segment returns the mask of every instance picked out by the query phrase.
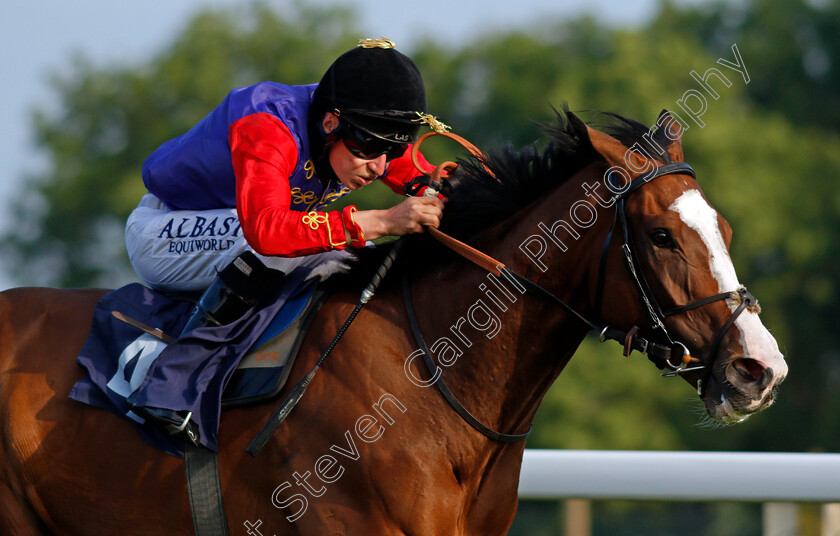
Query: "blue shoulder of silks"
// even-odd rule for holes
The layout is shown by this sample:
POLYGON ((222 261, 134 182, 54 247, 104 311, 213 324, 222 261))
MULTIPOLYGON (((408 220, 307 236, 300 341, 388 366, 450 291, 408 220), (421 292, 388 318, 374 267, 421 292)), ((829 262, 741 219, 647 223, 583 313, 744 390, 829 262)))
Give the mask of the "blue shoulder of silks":
POLYGON ((230 126, 243 117, 257 113, 268 113, 280 119, 289 129, 303 153, 308 146, 306 124, 311 95, 316 85, 292 86, 270 82, 262 82, 255 85, 236 89, 230 92, 218 106, 187 132, 164 143, 148 157, 143 166, 142 175, 146 188, 173 209, 200 210, 218 208, 231 208, 235 206, 235 178, 228 139, 230 126))

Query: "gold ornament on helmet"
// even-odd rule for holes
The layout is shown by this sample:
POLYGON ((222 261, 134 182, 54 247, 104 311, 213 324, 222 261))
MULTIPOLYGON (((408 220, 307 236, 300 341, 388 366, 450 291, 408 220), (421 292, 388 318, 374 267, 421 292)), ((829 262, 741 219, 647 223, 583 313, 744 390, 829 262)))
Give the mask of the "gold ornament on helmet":
POLYGON ((374 48, 391 49, 395 48, 395 43, 390 39, 380 36, 380 39, 360 39, 357 46, 364 48, 374 48))
POLYGON ((451 129, 451 127, 445 124, 438 119, 434 116, 430 114, 420 112, 416 112, 419 118, 411 120, 414 122, 417 122, 428 125, 432 130, 438 133, 443 133, 451 129))

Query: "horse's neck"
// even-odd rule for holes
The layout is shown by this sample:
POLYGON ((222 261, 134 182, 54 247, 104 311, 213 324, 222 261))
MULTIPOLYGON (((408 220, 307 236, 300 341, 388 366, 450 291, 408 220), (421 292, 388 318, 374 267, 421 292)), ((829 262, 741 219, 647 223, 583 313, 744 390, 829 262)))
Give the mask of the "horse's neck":
MULTIPOLYGON (((420 324, 432 349, 433 358, 441 367, 443 378, 468 409, 487 424, 503 432, 520 432, 527 428, 543 396, 572 355, 587 331, 579 323, 558 307, 532 295, 520 293, 512 284, 493 278, 464 261, 454 263, 416 280, 413 290, 420 324), (436 354, 433 342, 441 341, 445 336, 457 349, 445 356, 436 354), (456 362, 445 365, 456 356, 456 362)), ((592 170, 585 170, 535 205, 489 230, 474 242, 479 248, 550 291, 585 314, 589 313, 590 296, 602 244, 611 221, 601 209, 595 222, 587 228, 573 228, 577 236, 561 230, 556 232, 566 251, 547 235, 560 218, 573 227, 569 211, 574 203, 587 198, 582 185, 587 179, 593 183, 592 170), (541 242, 547 243, 547 249, 537 262, 526 254, 528 239, 536 235, 542 239, 531 239, 531 252, 541 242)), ((585 215, 581 209, 576 217, 580 222, 585 215)))

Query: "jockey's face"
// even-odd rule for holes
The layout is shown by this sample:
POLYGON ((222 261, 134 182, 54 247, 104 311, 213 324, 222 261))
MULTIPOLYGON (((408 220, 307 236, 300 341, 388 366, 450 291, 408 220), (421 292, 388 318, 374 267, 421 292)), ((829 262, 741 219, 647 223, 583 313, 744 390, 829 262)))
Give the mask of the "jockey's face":
MULTIPOLYGON (((357 190, 369 184, 384 173, 386 169, 386 155, 383 154, 373 159, 362 159, 351 153, 344 143, 332 143, 329 148, 328 158, 332 168, 342 185, 352 190, 357 190)), ((327 113, 323 121, 324 132, 328 134, 339 126, 339 120, 334 114, 327 113)))

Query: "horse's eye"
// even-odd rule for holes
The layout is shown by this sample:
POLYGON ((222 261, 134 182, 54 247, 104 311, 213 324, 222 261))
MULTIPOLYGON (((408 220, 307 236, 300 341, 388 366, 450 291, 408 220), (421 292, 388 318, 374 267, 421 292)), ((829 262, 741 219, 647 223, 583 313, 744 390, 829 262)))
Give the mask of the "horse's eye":
POLYGON ((657 229, 652 232, 650 236, 653 243, 656 247, 663 248, 672 249, 676 247, 675 243, 672 239, 668 231, 661 229, 657 229))

